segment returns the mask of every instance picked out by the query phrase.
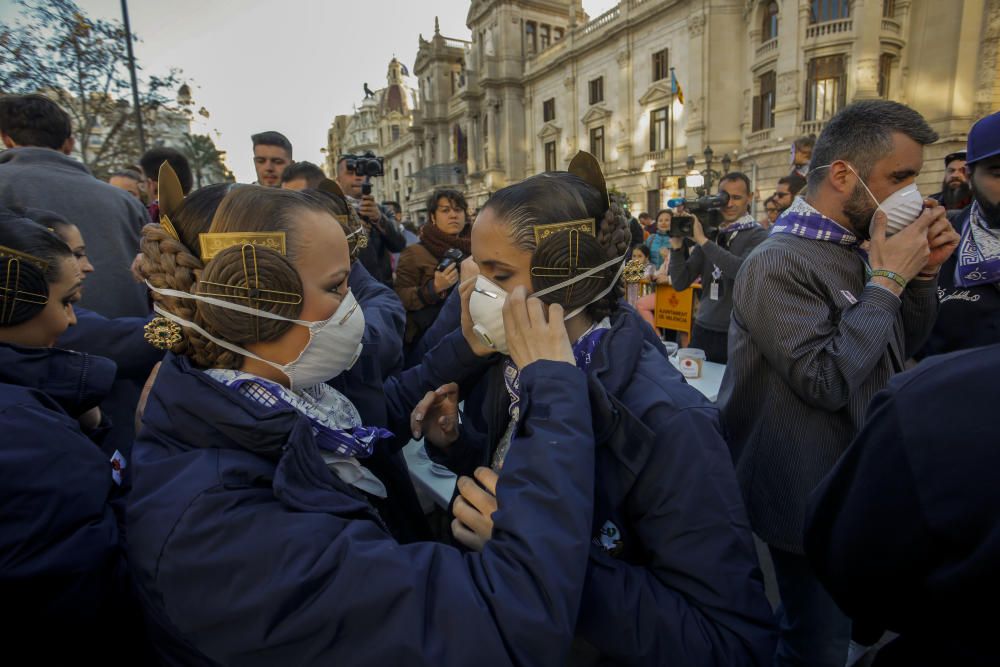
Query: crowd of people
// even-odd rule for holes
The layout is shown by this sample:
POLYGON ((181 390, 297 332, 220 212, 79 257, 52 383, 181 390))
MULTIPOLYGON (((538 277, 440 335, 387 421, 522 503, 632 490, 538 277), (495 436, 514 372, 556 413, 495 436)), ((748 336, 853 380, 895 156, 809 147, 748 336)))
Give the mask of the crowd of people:
POLYGON ((914 185, 936 133, 916 111, 881 99, 850 104, 817 136, 796 140, 791 171, 766 201, 763 224, 750 215, 754 186, 740 171, 723 175, 718 184, 725 205, 678 234, 672 208, 633 217, 605 183, 598 160, 581 151, 565 170, 541 173, 497 191, 474 214, 460 189, 434 189, 422 227, 404 227, 398 202, 376 202, 350 155, 338 159, 336 175, 295 159, 289 139, 273 130, 252 135, 256 183, 195 186, 183 153, 157 146, 101 182, 74 159, 70 117, 41 94, 0 97, 0 423, 0 591, 10 613, 2 636, 28 646, 42 664, 97 659, 114 664, 591 665, 848 666, 873 651, 876 665, 994 665, 1000 656, 988 630, 1000 548, 997 439, 990 415, 1000 363, 1000 112, 981 119, 969 130, 967 151, 948 155, 942 193, 925 199, 914 185), (689 385, 671 363, 663 332, 654 328, 655 295, 625 300, 621 272, 632 258, 645 265, 649 283, 702 288, 690 344, 727 368, 716 404, 689 385), (413 440, 458 479, 449 509, 426 511, 401 452, 413 440), (761 557, 772 563, 777 590, 767 591, 761 557))

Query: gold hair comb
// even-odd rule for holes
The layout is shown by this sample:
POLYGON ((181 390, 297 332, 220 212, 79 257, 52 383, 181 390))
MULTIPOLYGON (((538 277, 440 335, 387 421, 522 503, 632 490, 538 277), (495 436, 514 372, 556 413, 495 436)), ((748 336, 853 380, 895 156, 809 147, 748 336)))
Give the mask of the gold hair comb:
POLYGON ((183 189, 175 172, 168 162, 164 161, 159 167, 157 181, 159 208, 159 221, 164 230, 176 240, 180 241, 179 234, 169 218, 178 211, 184 200, 183 189))
POLYGON ((4 246, 0 245, 0 258, 7 257, 17 260, 28 262, 44 272, 49 266, 48 262, 32 255, 4 246))
POLYGON ((606 206, 605 210, 610 207, 610 201, 607 189, 606 181, 598 161, 592 154, 584 151, 579 151, 571 161, 568 168, 568 172, 577 176, 587 183, 593 186, 601 193, 606 206))
POLYGON ((202 261, 206 263, 228 247, 249 245, 266 248, 286 256, 286 236, 284 232, 228 232, 226 233, 205 233, 199 234, 199 239, 202 261))
POLYGON ((536 248, 544 240, 550 236, 565 230, 575 231, 587 234, 591 236, 596 236, 596 223, 595 219, 578 219, 578 220, 540 225, 536 225, 533 229, 536 243, 536 248))

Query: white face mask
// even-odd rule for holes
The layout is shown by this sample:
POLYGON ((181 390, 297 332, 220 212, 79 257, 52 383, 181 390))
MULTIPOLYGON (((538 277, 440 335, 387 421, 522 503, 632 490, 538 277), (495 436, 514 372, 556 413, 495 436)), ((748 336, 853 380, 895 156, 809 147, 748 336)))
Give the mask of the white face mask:
MULTIPOLYGON (((503 322, 502 309, 507 296, 507 292, 480 274, 470 298, 470 314, 474 323, 473 330, 485 345, 505 355, 509 354, 503 322)), ((569 286, 594 275, 617 263, 620 267, 614 278, 608 286, 592 299, 564 316, 564 320, 572 319, 589 305, 602 298, 613 289, 623 270, 628 254, 610 260, 579 275, 529 295, 537 298, 569 286)))
POLYGON ((241 347, 215 337, 196 324, 168 312, 157 304, 153 309, 160 315, 184 327, 191 328, 221 347, 246 357, 255 359, 278 369, 288 377, 290 387, 293 391, 313 386, 329 380, 352 367, 361 353, 363 346, 361 342, 365 327, 365 318, 358 302, 349 289, 334 314, 326 320, 315 322, 292 319, 216 298, 168 289, 157 288, 146 282, 150 290, 162 295, 198 300, 223 308, 275 320, 287 321, 308 328, 310 339, 297 358, 289 364, 279 364, 258 356, 241 347))
MULTIPOLYGON (((916 183, 904 187, 894 192, 881 202, 877 200, 861 177, 850 164, 845 163, 848 168, 857 175, 860 183, 867 193, 876 204, 878 209, 883 211, 887 219, 886 235, 890 236, 901 231, 916 220, 923 208, 923 198, 916 183)), ((874 213, 871 220, 872 225, 876 219, 874 213)), ((817 169, 831 166, 825 165, 817 169)))

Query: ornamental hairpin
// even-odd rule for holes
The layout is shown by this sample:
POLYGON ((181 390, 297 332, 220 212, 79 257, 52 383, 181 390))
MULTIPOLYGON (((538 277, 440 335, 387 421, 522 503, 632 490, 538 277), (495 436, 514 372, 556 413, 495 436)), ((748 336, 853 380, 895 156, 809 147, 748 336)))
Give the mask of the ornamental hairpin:
POLYGON ((597 231, 597 219, 602 216, 610 206, 606 184, 599 162, 591 154, 584 151, 579 151, 569 164, 568 172, 575 175, 594 187, 601 193, 604 203, 604 209, 598 217, 539 225, 535 225, 533 229, 536 247, 548 237, 565 230, 571 230, 595 236, 597 231))
POLYGON ((13 317, 17 302, 26 303, 45 306, 48 302, 48 294, 43 294, 22 290, 21 285, 22 263, 27 265, 23 269, 30 270, 36 269, 44 272, 48 266, 47 262, 31 255, 0 245, 0 260, 4 260, 6 265, 0 277, 0 321, 5 324, 9 323, 13 317))
POLYGON ((206 263, 228 247, 249 245, 261 247, 277 252, 282 255, 286 255, 286 236, 284 232, 225 232, 223 233, 205 233, 199 234, 200 253, 202 262, 206 263))
POLYGON ((175 215, 184 201, 183 189, 175 172, 168 162, 164 161, 160 166, 158 173, 157 188, 159 203, 159 223, 166 233, 176 240, 180 241, 180 236, 171 221, 171 216, 175 215))

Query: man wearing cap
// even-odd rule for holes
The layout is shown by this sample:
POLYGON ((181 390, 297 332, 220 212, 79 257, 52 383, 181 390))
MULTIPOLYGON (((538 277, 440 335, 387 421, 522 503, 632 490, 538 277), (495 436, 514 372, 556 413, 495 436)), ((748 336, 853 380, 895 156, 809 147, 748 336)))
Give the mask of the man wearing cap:
POLYGON ((942 191, 931 196, 949 211, 965 209, 971 202, 971 192, 965 168, 966 162, 966 150, 949 153, 944 159, 945 174, 942 186, 942 191))
POLYGON ((992 344, 1000 342, 1000 111, 978 121, 969 132, 965 168, 972 194, 972 203, 954 223, 961 236, 957 250, 942 267, 938 281, 939 314, 930 338, 918 356, 925 356, 992 344))

